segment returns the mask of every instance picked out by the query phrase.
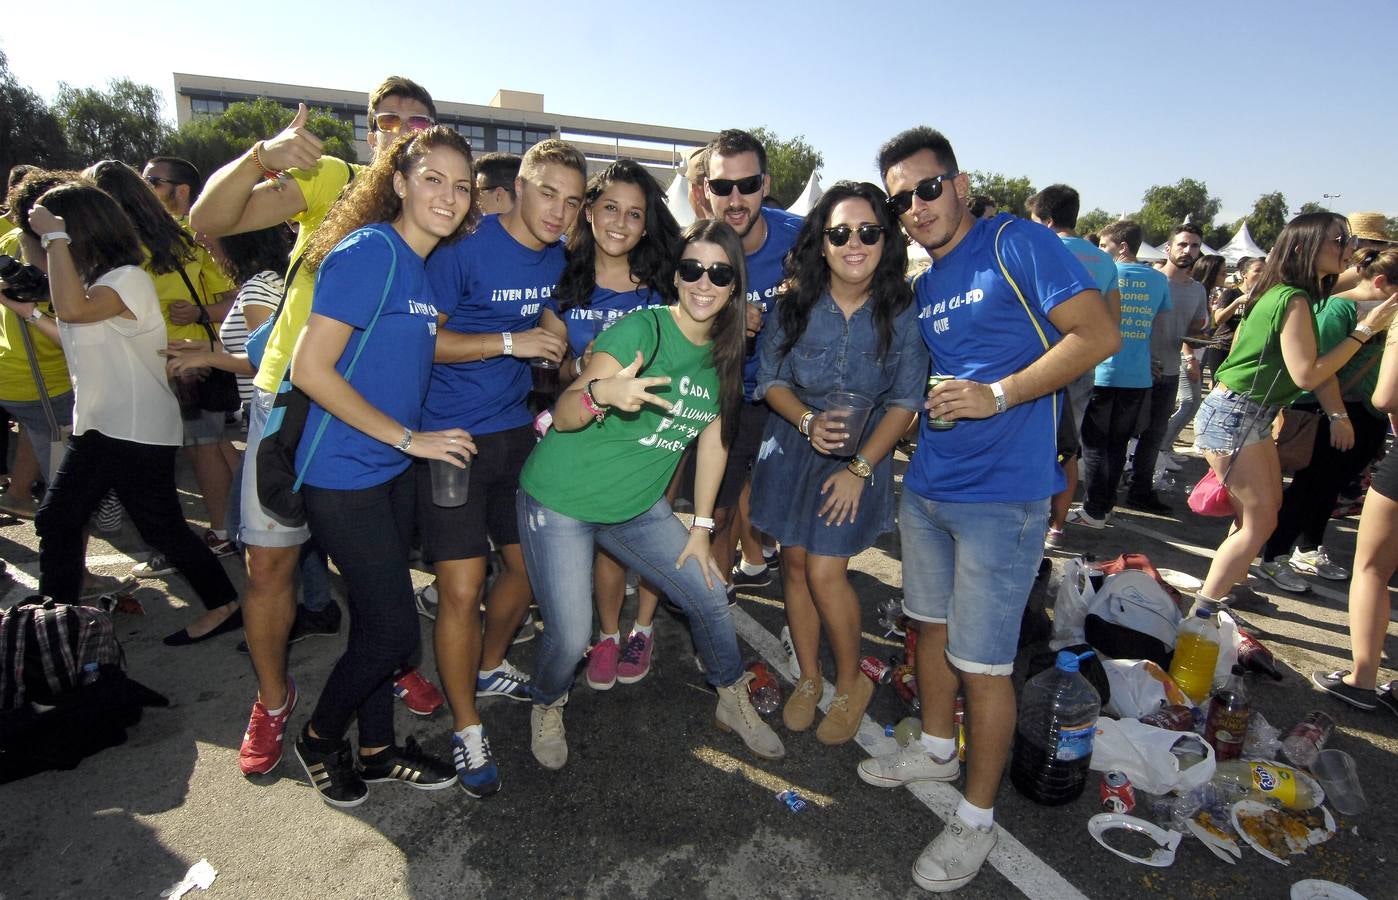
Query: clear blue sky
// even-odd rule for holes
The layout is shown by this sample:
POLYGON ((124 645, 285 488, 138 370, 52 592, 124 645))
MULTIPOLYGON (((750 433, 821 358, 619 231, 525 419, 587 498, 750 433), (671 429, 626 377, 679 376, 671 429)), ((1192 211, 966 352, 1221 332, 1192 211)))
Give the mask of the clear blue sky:
POLYGON ((1079 188, 1086 208, 1134 211, 1146 188, 1191 176, 1205 181, 1229 220, 1245 213, 1260 194, 1281 189, 1292 208, 1332 193, 1337 211, 1376 210, 1398 216, 1398 182, 1388 173, 1398 136, 1386 99, 1398 83, 1393 47, 1398 3, 1326 5, 1296 1, 1173 4, 1002 2, 729 2, 467 3, 426 0, 415 3, 178 3, 162 0, 133 4, 83 1, 25 5, 23 30, 7 27, 0 42, 18 79, 51 99, 60 80, 83 87, 126 76, 164 90, 171 117, 173 71, 365 90, 393 71, 419 80, 440 100, 486 103, 498 88, 541 92, 552 112, 713 130, 763 125, 786 137, 803 134, 826 158, 822 179, 873 178, 877 145, 903 127, 924 122, 947 133, 963 167, 1028 176, 1037 187, 1061 180, 1079 188))

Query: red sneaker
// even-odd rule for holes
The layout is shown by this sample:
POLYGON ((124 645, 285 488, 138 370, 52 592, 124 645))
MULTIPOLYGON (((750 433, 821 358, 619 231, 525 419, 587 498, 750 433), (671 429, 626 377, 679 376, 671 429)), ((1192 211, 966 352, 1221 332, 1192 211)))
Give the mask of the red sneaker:
POLYGON ((240 769, 245 776, 267 774, 275 768, 282 757, 284 730, 297 702, 297 692, 293 681, 288 678, 287 699, 280 714, 274 716, 269 713, 267 707, 259 700, 254 703, 249 723, 240 748, 239 761, 240 769))
POLYGON ((416 715, 427 717, 433 715, 444 703, 444 698, 438 689, 415 668, 410 668, 402 671, 394 681, 393 690, 396 696, 404 702, 408 710, 416 715))

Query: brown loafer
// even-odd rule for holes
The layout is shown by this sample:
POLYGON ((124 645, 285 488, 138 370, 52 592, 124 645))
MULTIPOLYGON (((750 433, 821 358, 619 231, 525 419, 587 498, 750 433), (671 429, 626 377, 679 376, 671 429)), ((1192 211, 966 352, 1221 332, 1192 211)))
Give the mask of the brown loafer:
POLYGON ((822 690, 821 678, 818 674, 813 676, 802 676, 797 682, 783 707, 782 717, 785 727, 791 731, 804 731, 812 725, 822 690))
POLYGON ((870 679, 860 676, 854 689, 848 694, 837 694, 833 699, 826 715, 816 730, 816 737, 822 743, 828 745, 837 745, 848 741, 853 738, 858 731, 866 709, 874 693, 874 684, 870 679))

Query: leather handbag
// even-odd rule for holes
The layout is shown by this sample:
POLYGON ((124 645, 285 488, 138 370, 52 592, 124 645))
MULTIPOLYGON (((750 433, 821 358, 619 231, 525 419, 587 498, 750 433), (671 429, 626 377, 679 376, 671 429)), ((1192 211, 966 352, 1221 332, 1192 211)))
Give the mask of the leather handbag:
POLYGON ((1308 467, 1312 459, 1321 419, 1321 413, 1295 408, 1282 408, 1273 422, 1272 435, 1276 443, 1282 472, 1295 473, 1308 467))

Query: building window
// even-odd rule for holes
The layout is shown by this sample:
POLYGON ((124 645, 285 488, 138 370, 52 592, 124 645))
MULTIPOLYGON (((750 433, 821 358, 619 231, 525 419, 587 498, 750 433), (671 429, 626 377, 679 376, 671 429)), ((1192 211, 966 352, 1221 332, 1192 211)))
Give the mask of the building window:
POLYGON ((525 149, 524 142, 524 131, 517 129, 496 128, 496 149, 501 152, 513 153, 518 155, 523 153, 525 149))
POLYGON ((368 121, 367 114, 355 114, 353 117, 354 133, 357 140, 367 140, 368 136, 368 121))
POLYGON ((203 118, 221 115, 227 109, 227 103, 219 100, 199 99, 191 100, 193 116, 196 118, 203 118))
POLYGON ((527 131, 525 137, 525 148, 527 149, 542 141, 546 140, 552 137, 552 133, 547 131, 527 131))
POLYGON ((455 124, 453 127, 467 140, 474 152, 481 152, 485 146, 485 130, 483 126, 470 124, 455 124))

